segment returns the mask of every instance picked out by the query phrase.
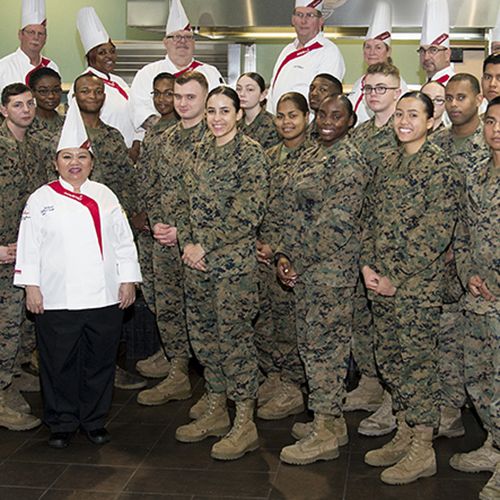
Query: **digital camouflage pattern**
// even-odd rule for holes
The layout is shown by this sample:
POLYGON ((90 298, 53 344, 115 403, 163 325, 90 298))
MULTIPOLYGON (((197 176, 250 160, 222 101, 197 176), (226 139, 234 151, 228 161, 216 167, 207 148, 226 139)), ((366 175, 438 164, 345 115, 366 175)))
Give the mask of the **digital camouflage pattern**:
POLYGON ((265 150, 280 143, 281 141, 279 134, 277 132, 274 122, 274 116, 263 108, 251 124, 246 124, 243 117, 238 123, 238 127, 239 131, 254 140, 260 143, 265 150))

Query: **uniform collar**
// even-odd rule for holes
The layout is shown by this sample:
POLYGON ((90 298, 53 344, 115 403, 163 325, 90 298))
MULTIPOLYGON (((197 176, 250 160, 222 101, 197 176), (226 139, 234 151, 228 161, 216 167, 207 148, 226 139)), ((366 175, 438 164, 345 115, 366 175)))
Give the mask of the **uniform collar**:
MULTIPOLYGON (((309 40, 305 46, 302 48, 306 48, 308 47, 316 42, 322 42, 324 39, 323 33, 321 32, 313 38, 314 39, 309 40)), ((293 43, 296 49, 298 48, 299 41, 298 38, 296 38, 293 43)))
POLYGON ((189 67, 195 60, 194 57, 186 66, 179 68, 177 67, 169 57, 167 53, 165 56, 165 58, 171 65, 175 67, 177 71, 181 71, 184 69, 189 67))
MULTIPOLYGON (((63 187, 65 189, 68 191, 75 192, 75 191, 72 185, 64 180, 59 175, 59 179, 58 179, 60 183, 63 187)), ((87 190, 89 179, 87 179, 80 187, 80 192, 83 193, 87 190)))
MULTIPOLYGON (((19 46, 15 53, 18 57, 22 59, 31 66, 35 67, 38 65, 33 65, 30 60, 30 59, 26 53, 25 53, 19 46)), ((42 54, 40 52, 40 60, 38 64, 40 64, 41 63, 43 58, 44 58, 42 54)))

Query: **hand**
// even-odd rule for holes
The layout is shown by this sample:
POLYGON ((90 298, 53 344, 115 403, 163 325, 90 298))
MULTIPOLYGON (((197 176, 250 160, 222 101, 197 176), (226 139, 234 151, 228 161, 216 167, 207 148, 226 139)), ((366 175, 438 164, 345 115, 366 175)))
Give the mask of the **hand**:
POLYGON ((204 259, 206 253, 200 244, 187 244, 184 249, 182 257, 182 261, 191 268, 203 271, 207 271, 206 266, 204 259))
POLYGON ((257 239, 256 246, 257 254, 257 258, 258 262, 268 265, 271 265, 273 254, 273 252, 269 244, 263 243, 258 240, 257 239))
POLYGON ((471 294, 475 297, 482 296, 485 300, 490 301, 496 301, 496 297, 491 293, 487 287, 486 282, 479 277, 480 276, 475 275, 470 278, 468 284, 468 288, 471 294))
POLYGON ((373 291, 376 291, 381 277, 372 269, 366 265, 362 269, 362 273, 364 280, 366 288, 373 291))
POLYGON ((16 259, 16 255, 17 243, 12 243, 5 246, 0 246, 0 264, 10 264, 14 263, 16 259))
POLYGON ((131 217, 131 223, 134 228, 139 231, 144 232, 150 232, 150 229, 148 224, 147 213, 143 211, 131 217))
POLYGON ((380 295, 390 297, 394 296, 396 293, 396 289, 390 280, 390 279, 384 276, 385 277, 380 277, 378 286, 377 287, 375 291, 377 293, 380 295))
POLYGON ((131 160, 135 164, 139 158, 141 149, 141 142, 137 140, 135 140, 132 145, 130 149, 128 151, 128 155, 131 160))
POLYGON ((450 246, 445 255, 445 264, 447 264, 451 263, 454 259, 454 255, 453 248, 450 246))
POLYGON ((162 223, 158 223, 153 226, 153 235, 159 244, 170 247, 177 245, 177 232, 176 228, 167 224, 162 223))
POLYGON ((294 269, 289 259, 283 255, 279 257, 277 264, 277 275, 279 280, 285 285, 291 288, 295 287, 298 277, 298 275, 294 269))
POLYGON ((26 307, 28 311, 34 314, 43 314, 44 312, 43 301, 43 297, 40 290, 38 286, 29 285, 25 287, 26 297, 26 307))
POLYGON ((125 309, 132 305, 135 301, 136 295, 135 283, 121 283, 119 289, 118 297, 120 301, 119 306, 120 309, 125 309))

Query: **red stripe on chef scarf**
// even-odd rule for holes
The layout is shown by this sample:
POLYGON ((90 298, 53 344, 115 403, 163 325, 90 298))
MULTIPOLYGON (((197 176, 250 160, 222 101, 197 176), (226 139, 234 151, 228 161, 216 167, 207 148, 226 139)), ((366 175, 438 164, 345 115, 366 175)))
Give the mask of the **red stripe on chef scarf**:
POLYGON ((176 78, 189 71, 193 71, 197 68, 203 65, 201 63, 197 61, 193 60, 191 64, 186 68, 182 70, 181 70, 173 75, 176 78))

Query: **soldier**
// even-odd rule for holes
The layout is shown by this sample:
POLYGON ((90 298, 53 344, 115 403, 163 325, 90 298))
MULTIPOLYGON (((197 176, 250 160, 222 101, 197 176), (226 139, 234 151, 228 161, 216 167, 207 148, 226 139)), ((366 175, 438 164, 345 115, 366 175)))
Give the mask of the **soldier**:
POLYGON ((295 296, 292 289, 283 285, 277 280, 273 263, 275 250, 278 244, 284 215, 291 204, 285 200, 286 186, 292 177, 293 169, 297 168, 299 158, 306 149, 310 148, 314 143, 307 138, 309 111, 306 100, 300 93, 292 92, 283 95, 278 102, 276 120, 276 127, 283 141, 267 151, 270 162, 270 188, 267 213, 259 230, 259 239, 257 243, 257 259, 259 263, 259 315, 256 325, 256 343, 260 366, 267 379, 259 386, 257 417, 269 420, 280 419, 303 411, 304 405, 301 387, 305 381, 304 368, 298 353, 295 320, 295 296))
POLYGON ((481 80, 482 93, 484 98, 489 102, 500 95, 500 54, 496 53, 488 56, 483 63, 483 72, 481 80))
POLYGON ((285 189, 291 193, 283 195, 293 203, 280 214, 287 217, 287 224, 282 226, 275 256, 278 277, 282 283, 295 289, 296 299, 297 336, 300 356, 304 364, 309 390, 308 407, 315 415, 312 423, 293 425, 292 434, 299 440, 294 444, 283 448, 279 456, 282 461, 291 464, 308 464, 320 460, 330 460, 339 457, 339 447, 348 444, 348 433, 342 410, 345 377, 347 372, 351 334, 354 289, 357 281, 361 231, 360 218, 367 178, 367 169, 355 146, 346 139, 348 131, 355 123, 355 114, 349 99, 341 94, 325 98, 320 105, 316 119, 321 143, 305 151, 292 171, 292 178, 285 189))
POLYGON ((197 358, 204 368, 208 397, 207 409, 200 417, 189 424, 176 428, 176 439, 182 442, 199 441, 209 436, 224 436, 211 448, 211 457, 221 460, 234 460, 259 447, 259 441, 253 416, 257 387, 258 364, 252 323, 258 312, 258 298, 255 251, 257 231, 265 213, 268 190, 268 164, 264 151, 260 145, 237 131, 237 123, 242 114, 237 93, 228 87, 220 86, 208 95, 206 108, 207 124, 211 132, 197 147, 194 165, 184 171, 185 187, 189 202, 189 216, 178 228, 183 254, 182 259, 186 266, 186 306, 190 341, 197 358), (231 427, 226 402, 227 397, 236 403, 236 416, 231 427))
POLYGON ((467 284, 467 292, 463 298, 465 313, 462 332, 464 344, 466 388, 485 428, 489 434, 483 446, 477 450, 453 455, 450 460, 450 466, 464 472, 490 471, 494 474, 478 496, 482 500, 492 500, 500 498, 500 292, 499 240, 500 194, 500 96, 489 102, 484 121, 484 138, 491 150, 489 157, 476 162, 466 175, 466 195, 463 210, 464 217, 463 238, 457 237, 457 266, 462 282, 467 284))
MULTIPOLYGON (((193 151, 206 132, 204 117, 205 102, 208 91, 208 82, 201 72, 187 72, 176 79, 174 86, 174 107, 181 120, 176 125, 168 129, 161 137, 156 148, 152 152, 151 165, 157 166, 148 169, 143 194, 145 199, 149 222, 155 240, 153 266, 157 321, 162 342, 166 349, 167 359, 162 351, 142 362, 141 371, 145 365, 148 370, 160 372, 162 368, 168 376, 153 388, 142 391, 138 394, 137 401, 144 405, 160 405, 172 400, 179 400, 191 398, 192 390, 188 374, 188 364, 191 356, 187 330, 184 297, 184 271, 181 260, 181 254, 177 238, 178 222, 187 210, 187 203, 179 194, 179 178, 193 161, 193 151)), ((191 409, 190 415, 199 416, 206 408, 206 398, 202 398, 199 405, 191 409)))
MULTIPOLYGON (((361 421, 357 431, 363 435, 374 436, 385 435, 396 428, 396 422, 392 410, 391 396, 380 384, 374 353, 372 316, 371 307, 363 281, 360 277, 356 290, 353 323, 353 339, 352 352, 361 375, 358 387, 347 394, 343 411, 365 410, 370 411, 377 410, 372 415, 361 421)), ((367 107, 374 116, 354 130, 350 136, 367 162, 373 176, 383 162, 383 152, 387 149, 396 148, 397 142, 393 125, 393 117, 398 99, 401 94, 400 74, 398 69, 390 63, 376 63, 368 67, 364 80, 364 91, 367 107)))
POLYGON ((238 126, 239 130, 246 135, 260 143, 265 150, 279 143, 280 139, 275 127, 273 115, 265 110, 266 97, 267 93, 265 82, 260 74, 253 72, 249 72, 241 75, 238 80, 236 86, 236 90, 240 99, 241 105, 243 112, 243 117, 238 126))
POLYGON ((55 63, 41 54, 47 38, 47 21, 45 15, 45 0, 22 0, 22 17, 21 28, 18 33, 20 44, 19 48, 15 52, 4 57, 0 61, 0 93, 6 85, 16 82, 21 82, 28 85, 29 77, 30 73, 37 69, 44 67, 50 67, 59 73, 59 69, 55 63))
POLYGON ((434 123, 432 133, 440 131, 446 127, 443 120, 445 112, 445 85, 439 82, 435 81, 431 81, 421 86, 421 91, 429 97, 432 101, 434 105, 434 123))
POLYGON ((23 292, 13 286, 14 267, 18 226, 23 206, 30 192, 46 182, 45 172, 37 156, 35 148, 26 132, 35 117, 35 101, 31 91, 25 84, 15 83, 6 86, 2 92, 0 111, 5 119, 0 128, 0 152, 2 196, 1 194, 0 254, 0 426, 13 430, 26 430, 34 428, 41 424, 40 420, 31 414, 31 408, 16 388, 13 380, 14 364, 20 344, 20 329, 23 316, 23 292))
POLYGON ((372 305, 375 333, 376 362, 384 382, 389 386, 397 413, 398 427, 395 437, 380 449, 372 450, 365 455, 365 463, 374 466, 392 466, 382 472, 381 480, 388 484, 405 484, 436 474, 436 460, 432 442, 434 429, 439 425, 439 413, 435 403, 439 395, 436 343, 440 329, 441 285, 445 272, 445 258, 451 244, 457 219, 462 187, 460 175, 445 153, 427 140, 427 135, 433 124, 433 105, 431 100, 422 92, 409 92, 399 100, 394 117, 394 127, 401 145, 387 152, 384 163, 379 167, 370 193, 369 204, 365 218, 363 246, 360 265, 372 305))

